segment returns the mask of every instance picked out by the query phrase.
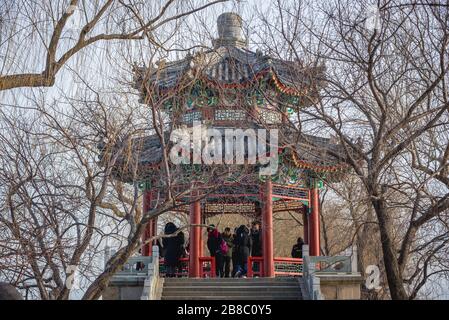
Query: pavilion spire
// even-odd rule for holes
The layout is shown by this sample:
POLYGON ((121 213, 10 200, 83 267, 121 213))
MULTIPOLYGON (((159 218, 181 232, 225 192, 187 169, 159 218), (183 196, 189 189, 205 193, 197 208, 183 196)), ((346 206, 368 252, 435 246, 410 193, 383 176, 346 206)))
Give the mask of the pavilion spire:
POLYGON ((220 15, 217 20, 218 38, 213 41, 214 48, 224 46, 246 47, 246 42, 243 36, 243 22, 241 16, 236 13, 232 12, 227 12, 220 15))

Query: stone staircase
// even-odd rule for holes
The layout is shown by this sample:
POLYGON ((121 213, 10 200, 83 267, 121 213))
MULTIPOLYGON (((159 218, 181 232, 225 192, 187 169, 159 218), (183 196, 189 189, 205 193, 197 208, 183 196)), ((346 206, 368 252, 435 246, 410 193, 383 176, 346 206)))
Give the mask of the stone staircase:
POLYGON ((161 300, 166 300, 302 300, 302 297, 299 278, 206 278, 202 279, 184 278, 164 278, 161 300))

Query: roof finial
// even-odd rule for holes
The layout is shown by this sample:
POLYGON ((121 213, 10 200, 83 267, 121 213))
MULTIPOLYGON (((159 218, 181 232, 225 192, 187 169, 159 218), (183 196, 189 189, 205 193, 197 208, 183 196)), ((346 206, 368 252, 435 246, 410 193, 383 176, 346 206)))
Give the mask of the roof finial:
POLYGON ((245 47, 247 42, 243 39, 242 32, 243 22, 241 17, 236 13, 231 12, 227 12, 220 15, 217 20, 217 26, 219 38, 214 40, 214 47, 226 46, 245 47))

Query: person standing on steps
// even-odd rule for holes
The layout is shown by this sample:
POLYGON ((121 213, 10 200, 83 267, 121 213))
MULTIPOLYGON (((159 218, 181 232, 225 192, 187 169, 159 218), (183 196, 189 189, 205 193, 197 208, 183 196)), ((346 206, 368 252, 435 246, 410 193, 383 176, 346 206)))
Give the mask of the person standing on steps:
POLYGON ((230 276, 231 263, 233 254, 234 240, 233 236, 229 227, 226 227, 222 235, 223 239, 226 243, 228 249, 226 255, 224 255, 224 276, 227 278, 231 277, 230 276))
POLYGON ((178 232, 178 229, 174 223, 169 222, 165 225, 164 232, 165 236, 162 241, 164 254, 164 263, 166 270, 166 277, 175 277, 176 273, 176 269, 179 265, 179 260, 183 254, 184 242, 184 235, 182 232, 178 232), (173 234, 178 233, 175 235, 173 234))
POLYGON ((303 239, 300 236, 297 240, 297 242, 292 248, 291 254, 292 258, 303 258, 303 255, 302 248, 304 244, 304 243, 303 239))
POLYGON ((248 262, 248 259, 250 255, 252 246, 252 241, 248 227, 244 225, 242 225, 238 228, 237 233, 236 246, 236 250, 238 250, 237 257, 237 272, 235 273, 235 277, 242 277, 246 278, 248 262))
POLYGON ((238 227, 234 228, 234 229, 232 237, 233 237, 232 256, 232 268, 231 277, 235 277, 236 271, 237 273, 237 269, 238 263, 237 265, 238 259, 237 238, 237 231, 238 227))
POLYGON ((224 256, 227 252, 223 252, 224 244, 223 246, 224 241, 221 234, 218 231, 214 224, 210 224, 207 229, 208 235, 207 246, 211 257, 215 257, 216 275, 218 277, 224 277, 224 256))
MULTIPOLYGON (((262 255, 262 234, 260 226, 260 224, 257 220, 252 223, 251 232, 252 248, 251 252, 251 256, 254 257, 261 257, 262 255)), ((260 271, 260 263, 254 263, 253 269, 256 273, 260 271)))

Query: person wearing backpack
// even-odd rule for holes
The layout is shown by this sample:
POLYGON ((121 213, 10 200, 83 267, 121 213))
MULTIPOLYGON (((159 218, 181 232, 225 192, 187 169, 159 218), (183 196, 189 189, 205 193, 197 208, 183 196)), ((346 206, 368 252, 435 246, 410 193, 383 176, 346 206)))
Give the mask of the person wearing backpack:
POLYGON ((216 273, 216 277, 224 277, 224 256, 227 252, 227 248, 226 244, 223 239, 222 236, 215 227, 215 225, 210 225, 207 229, 208 233, 207 247, 208 247, 211 257, 215 257, 216 273))

